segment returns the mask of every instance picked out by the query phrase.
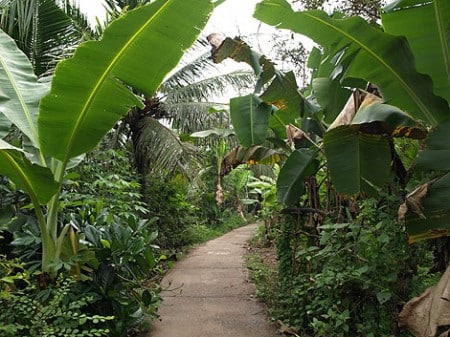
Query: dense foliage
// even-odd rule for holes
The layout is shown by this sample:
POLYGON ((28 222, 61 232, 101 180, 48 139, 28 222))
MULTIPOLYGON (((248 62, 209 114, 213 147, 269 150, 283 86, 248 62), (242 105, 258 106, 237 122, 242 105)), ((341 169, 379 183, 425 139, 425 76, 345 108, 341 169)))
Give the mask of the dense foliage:
MULTIPOLYGON (((449 91, 448 30, 450 6, 446 1, 396 1, 379 13, 380 1, 344 1, 339 8, 349 13, 330 16, 324 11, 294 11, 286 0, 263 0, 256 6, 255 17, 265 23, 312 37, 321 47, 312 50, 308 63, 312 73, 309 88, 298 88, 296 74, 305 82, 305 50, 297 47, 280 57, 301 63, 303 68, 296 72, 280 72, 276 64, 237 38, 214 44, 212 58, 217 63, 229 58, 250 64, 258 81, 253 93, 230 99, 231 131, 227 112, 206 105, 202 100, 226 83, 248 84, 252 77, 229 77, 218 82, 203 79, 198 85, 198 70, 211 64, 204 56, 172 73, 188 46, 194 42, 214 7, 209 1, 119 1, 125 15, 118 14, 113 1, 108 1, 115 21, 95 32, 79 29, 85 22, 68 3, 61 9, 55 1, 10 1, 1 7, 0 57, 0 79, 3 95, 0 104, 0 306, 0 332, 6 335, 53 336, 124 336, 139 332, 146 317, 156 318, 161 289, 159 283, 162 273, 183 247, 207 239, 244 222, 246 211, 255 211, 265 222, 262 234, 267 245, 276 244, 278 259, 277 279, 261 292, 273 302, 273 315, 300 334, 319 336, 401 336, 396 324, 401 308, 411 296, 417 295, 448 266, 448 257, 441 245, 408 244, 449 235, 450 207, 446 201, 449 188, 449 91), (270 165, 276 169, 264 175, 251 173, 248 168, 256 163, 270 165), (102 35, 101 39, 76 46, 81 40, 102 35), (171 130, 159 122, 164 119, 179 130, 171 130), (418 19, 427 20, 420 31, 415 28, 418 19), (199 124, 185 119, 189 114, 197 116, 199 124), (19 16, 18 9, 28 10, 29 16, 19 16)), ((318 8, 328 1, 306 1, 306 8, 318 8)), ((403 317, 405 327, 413 324, 403 317)), ((428 316, 436 315, 430 306, 428 316)))
MULTIPOLYGON (((398 336, 397 323, 407 328, 416 336, 428 336, 442 324, 439 319, 444 313, 438 309, 442 296, 430 290, 414 301, 407 301, 417 288, 424 289, 418 281, 420 272, 443 271, 448 265, 448 259, 434 267, 422 246, 408 247, 408 243, 449 235, 449 209, 443 201, 449 190, 449 166, 442 161, 448 152, 449 85, 448 68, 448 32, 444 27, 448 25, 450 12, 447 1, 396 1, 383 9, 379 23, 367 22, 367 18, 339 14, 332 16, 323 11, 295 11, 287 0, 264 0, 256 6, 255 17, 268 24, 308 36, 320 45, 311 52, 307 65, 312 69, 312 82, 301 94, 293 72, 281 72, 273 62, 261 55, 242 40, 227 38, 213 50, 213 57, 218 63, 227 58, 249 63, 258 78, 254 94, 232 98, 230 104, 233 126, 242 145, 248 149, 260 147, 268 140, 288 153, 288 159, 283 162, 277 182, 278 201, 284 205, 277 230, 272 231, 278 239, 281 317, 300 332, 317 336, 371 335, 398 336), (426 16, 428 25, 417 31, 414 21, 426 16), (413 318, 422 316, 434 317, 424 322, 413 318), (436 62, 429 63, 431 54, 436 62), (429 303, 424 299, 435 296, 429 303)), ((436 260, 443 260, 438 250, 433 250, 436 260)), ((316 7, 320 2, 309 2, 307 7, 316 7)), ((423 286, 432 277, 424 277, 423 286)), ((249 161, 265 159, 254 156, 249 161)))
POLYGON ((397 311, 408 298, 412 272, 416 262, 409 249, 404 228, 394 219, 399 202, 390 198, 379 200, 370 199, 360 204, 361 210, 357 217, 345 223, 336 223, 330 220, 325 221, 320 227, 320 236, 314 236, 305 229, 301 219, 287 218, 283 224, 277 245, 280 264, 279 269, 280 280, 279 313, 281 319, 298 329, 300 333, 322 336, 389 336, 398 335, 396 322, 393 318, 397 316, 397 311))
MULTIPOLYGON (((1 13, 9 17, 11 27, 17 23, 19 30, 32 29, 27 36, 44 45, 21 44, 27 56, 17 48, 20 36, 9 37, 0 31, 0 55, 4 61, 0 74, 0 80, 8 95, 1 103, 0 126, 0 171, 1 175, 0 230, 1 268, 0 320, 2 335, 45 336, 128 336, 138 333, 146 324, 148 318, 156 318, 160 299, 160 280, 169 263, 185 246, 210 238, 244 222, 233 220, 234 213, 222 208, 216 214, 222 221, 224 216, 232 219, 231 226, 217 226, 217 217, 209 221, 207 214, 188 201, 189 180, 170 169, 160 174, 142 169, 136 159, 140 150, 125 133, 133 131, 126 119, 120 120, 127 112, 143 111, 146 101, 157 89, 164 76, 177 64, 187 46, 193 43, 212 8, 207 0, 196 9, 188 6, 193 15, 187 20, 174 19, 186 4, 181 1, 172 1, 169 7, 161 1, 144 6, 106 27, 101 41, 93 41, 79 46, 74 56, 65 61, 58 60, 73 54, 56 55, 51 64, 44 64, 50 55, 43 47, 57 45, 62 49, 75 42, 80 22, 75 22, 77 11, 68 3, 60 9, 53 0, 24 2, 14 1, 1 13), (175 37, 166 46, 165 61, 158 66, 148 60, 145 50, 158 59, 152 47, 161 47, 156 32, 160 24, 175 37), (61 20, 61 25, 50 31, 31 25, 41 23, 41 18, 61 20), (148 48, 139 52, 146 62, 136 63, 135 45, 128 42, 144 39, 148 48), (29 17, 16 21, 17 6, 29 11, 29 17), (36 74, 45 76, 54 72, 50 96, 47 80, 37 79, 36 74), (94 50, 103 44, 108 45, 102 60, 92 57, 101 55, 94 50), (55 92, 66 87, 67 80, 72 83, 70 92, 55 92), (114 27, 121 31, 120 40, 114 32, 114 27), (34 60, 39 60, 39 69, 33 68, 34 60), (155 22, 152 17, 168 16, 155 22), (137 64, 142 68, 132 75, 137 64), (173 22, 169 27, 163 22, 173 22), (40 50, 47 55, 37 55, 40 50), (51 135, 52 131, 63 133, 51 135)), ((159 145, 147 139, 146 150, 159 145)), ((194 65, 201 69, 205 62, 194 65)))

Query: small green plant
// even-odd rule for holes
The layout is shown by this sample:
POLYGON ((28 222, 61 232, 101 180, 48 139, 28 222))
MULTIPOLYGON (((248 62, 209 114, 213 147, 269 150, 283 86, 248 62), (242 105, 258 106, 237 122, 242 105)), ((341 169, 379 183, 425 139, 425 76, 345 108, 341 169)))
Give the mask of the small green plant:
POLYGON ((4 255, 0 254, 0 299, 8 297, 12 291, 16 290, 17 284, 19 281, 25 284, 29 284, 30 274, 25 268, 22 262, 18 259, 9 259, 4 255))
POLYGON ((155 223, 155 227, 158 231, 158 237, 156 241, 161 248, 172 251, 189 245, 195 243, 195 233, 192 227, 202 222, 199 217, 200 210, 185 199, 188 191, 187 184, 180 175, 170 176, 161 175, 146 176, 146 187, 145 194, 148 200, 149 217, 157 217, 158 221, 155 223))
POLYGON ((4 293, 0 298, 0 303, 2 310, 0 313, 0 334, 5 337, 23 336, 26 337, 64 337, 68 336, 79 337, 88 337, 107 336, 110 332, 108 328, 105 328, 105 323, 114 319, 113 316, 92 315, 86 312, 87 307, 93 302, 93 297, 88 295, 82 295, 76 298, 69 296, 74 294, 73 289, 76 282, 72 279, 60 276, 54 286, 39 292, 35 286, 29 286, 21 290, 10 292, 6 297, 4 293))

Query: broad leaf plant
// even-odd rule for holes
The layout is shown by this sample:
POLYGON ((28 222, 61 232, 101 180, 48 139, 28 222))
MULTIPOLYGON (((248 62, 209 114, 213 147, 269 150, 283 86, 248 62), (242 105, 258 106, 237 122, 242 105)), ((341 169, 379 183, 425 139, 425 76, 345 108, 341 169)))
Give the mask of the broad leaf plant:
POLYGON ((187 1, 181 0, 158 0, 130 12, 113 22, 104 32, 103 38, 99 41, 90 41, 80 45, 73 56, 57 65, 50 87, 45 83, 41 83, 34 74, 32 65, 7 34, 0 30, 0 172, 29 195, 38 220, 42 242, 42 271, 54 277, 57 272, 53 267, 58 260, 62 245, 71 235, 71 224, 59 224, 60 196, 67 169, 77 163, 82 155, 93 149, 107 132, 133 107, 143 107, 142 99, 133 93, 133 88, 150 98, 167 74, 175 67, 186 50, 196 39, 217 2, 213 4, 208 0, 187 1), (12 125, 23 133, 22 145, 8 143, 5 139, 12 125))
POLYGON ((242 145, 247 147, 260 145, 269 137, 277 136, 279 140, 290 141, 289 127, 298 128, 309 145, 295 148, 281 170, 278 182, 278 200, 288 205, 295 204, 304 192, 304 180, 319 169, 316 161, 320 155, 324 155, 334 186, 339 193, 348 196, 372 194, 396 175, 399 180, 406 179, 406 172, 396 172, 396 164, 404 166, 399 160, 394 140, 404 138, 411 139, 425 143, 410 169, 435 172, 433 179, 427 186, 428 193, 418 201, 423 212, 411 207, 404 215, 411 242, 450 234, 450 206, 442 200, 442 196, 450 187, 447 174, 450 170, 449 124, 450 114, 449 100, 450 68, 449 48, 450 3, 443 1, 404 0, 394 2, 383 10, 381 26, 370 24, 360 17, 334 18, 320 10, 294 11, 286 0, 264 0, 257 5, 254 16, 264 23, 308 36, 322 47, 313 49, 308 64, 314 70, 310 88, 302 95, 292 74, 278 71, 274 63, 256 52, 241 40, 226 38, 219 47, 213 48, 213 58, 217 63, 228 57, 240 62, 246 62, 252 67, 259 80, 254 94, 243 97, 233 98, 230 102, 231 115, 235 131, 242 145), (426 25, 416 24, 426 17, 426 25))

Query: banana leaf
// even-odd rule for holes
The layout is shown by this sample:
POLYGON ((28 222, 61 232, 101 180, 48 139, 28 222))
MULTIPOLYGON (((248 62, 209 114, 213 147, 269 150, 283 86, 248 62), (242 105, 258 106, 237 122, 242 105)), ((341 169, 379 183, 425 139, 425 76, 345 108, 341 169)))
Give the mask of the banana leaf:
POLYGON ((56 193, 58 186, 53 178, 53 174, 50 169, 30 163, 25 156, 25 153, 21 150, 0 139, 0 174, 6 176, 20 188, 27 192, 30 197, 41 205, 46 204, 55 193, 56 193))
MULTIPOLYGON (((414 202, 419 207, 421 211, 411 211, 407 212, 405 220, 410 244, 422 240, 436 238, 450 235, 450 205, 448 201, 448 192, 450 188, 450 174, 447 174, 439 179, 429 184, 425 195, 414 202)), ((407 200, 406 205, 410 204, 413 202, 407 200)))
POLYGON ((376 102, 371 104, 361 106, 357 112, 352 122, 353 127, 364 133, 371 134, 387 135, 391 137, 404 137, 414 139, 425 139, 428 133, 413 119, 401 110, 396 107, 386 104, 376 102))
POLYGON ((317 172, 319 165, 317 158, 317 151, 308 149, 298 149, 291 154, 281 169, 279 175, 277 182, 277 191, 278 201, 289 206, 297 204, 301 195, 305 194, 305 179, 317 172))
POLYGON ((450 121, 441 124, 428 135, 425 151, 421 152, 417 160, 417 169, 424 171, 432 170, 445 171, 450 171, 450 121))
POLYGON ((416 66, 419 72, 429 75, 433 80, 434 92, 450 102, 450 33, 449 29, 450 25, 450 2, 447 0, 436 0, 432 1, 424 0, 417 0, 413 1, 400 1, 387 8, 386 12, 382 15, 382 22, 383 26, 389 33, 406 37, 414 54, 416 66))
POLYGON ((298 87, 295 76, 291 71, 287 73, 277 73, 268 87, 260 97, 263 101, 276 107, 276 110, 272 113, 269 125, 276 135, 283 139, 286 137, 285 129, 288 124, 293 124, 301 117, 311 117, 318 109, 314 106, 299 93, 298 87))
POLYGON ((316 98, 321 107, 324 108, 324 121, 329 124, 333 122, 345 105, 351 93, 350 89, 343 88, 339 80, 334 80, 328 77, 321 77, 313 79, 312 83, 312 87, 316 98))
MULTIPOLYGON (((404 110, 414 118, 436 125, 450 115, 450 111, 447 101, 433 94, 433 83, 429 77, 418 72, 415 67, 413 55, 405 38, 391 35, 375 28, 359 17, 353 17, 346 19, 332 19, 324 11, 314 11, 294 12, 286 0, 265 0, 257 5, 254 16, 265 23, 306 35, 322 46, 329 48, 329 54, 336 56, 338 61, 337 68, 351 59, 350 67, 344 76, 359 78, 375 84, 380 90, 385 101, 404 110)), ((411 21, 411 25, 418 25, 417 21, 411 21)))
POLYGON ((195 40, 213 8, 209 0, 200 0, 193 2, 178 0, 159 0, 132 11, 111 24, 105 31, 102 41, 90 41, 80 46, 72 58, 57 64, 50 94, 43 98, 41 102, 38 123, 42 152, 66 163, 71 158, 93 149, 107 131, 133 106, 142 106, 140 99, 130 90, 131 86, 148 97, 152 96, 168 72, 175 67, 186 50, 195 40))
POLYGON ((281 152, 276 150, 261 146, 253 146, 248 148, 241 145, 239 145, 229 152, 223 159, 221 166, 220 175, 224 176, 231 172, 231 170, 242 164, 258 164, 273 165, 282 161, 286 156, 281 152))
POLYGON ((361 133, 353 126, 344 125, 335 128, 327 132, 324 137, 324 149, 328 164, 329 169, 333 184, 338 192, 347 195, 352 195, 360 193, 372 193, 374 187, 380 186, 387 182, 390 174, 391 153, 390 146, 386 138, 381 135, 373 135, 361 133))
POLYGON ((240 142, 245 147, 262 144, 265 140, 268 129, 270 114, 271 116, 272 107, 268 105, 255 95, 251 94, 249 95, 230 99, 230 112, 235 132, 240 142))
POLYGON ((13 124, 28 137, 34 147, 39 147, 39 140, 37 126, 37 121, 39 101, 48 91, 48 86, 38 82, 37 78, 34 74, 32 66, 30 62, 23 52, 17 47, 13 39, 0 30, 0 112, 4 115, 3 119, 0 115, 0 123, 5 131, 8 125, 13 124))
POLYGON ((275 68, 275 64, 270 60, 254 50, 247 44, 239 38, 232 39, 227 37, 218 48, 213 48, 212 58, 215 63, 219 63, 228 58, 232 58, 235 62, 244 62, 251 66, 255 74, 258 78, 258 81, 255 92, 259 92, 265 84, 269 82, 274 76, 281 73, 275 68))
MULTIPOLYGON (((295 77, 292 72, 284 73, 278 70, 273 62, 257 52, 244 42, 237 38, 234 39, 226 38, 219 47, 213 50, 212 58, 217 64, 227 58, 231 58, 237 62, 244 62, 251 66, 258 79, 255 91, 257 93, 264 89, 260 97, 266 103, 275 107, 269 122, 269 126, 279 138, 286 138, 285 129, 286 125, 293 124, 298 117, 305 115, 310 116, 317 110, 299 92, 295 77)), ((249 147, 252 144, 242 144, 249 147)))

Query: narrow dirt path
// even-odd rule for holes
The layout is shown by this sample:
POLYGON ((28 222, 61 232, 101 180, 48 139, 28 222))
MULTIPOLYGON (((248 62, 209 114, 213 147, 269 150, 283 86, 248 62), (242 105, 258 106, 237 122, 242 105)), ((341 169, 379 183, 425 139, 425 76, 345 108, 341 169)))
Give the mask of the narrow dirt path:
POLYGON ((155 322, 153 328, 148 337, 273 337, 277 336, 276 328, 269 322, 264 306, 255 299, 255 286, 249 282, 249 277, 243 256, 246 251, 245 244, 254 234, 258 226, 254 224, 239 228, 221 237, 201 245, 176 264, 163 280, 163 288, 177 289, 163 293, 163 302, 160 311, 162 321, 155 322))

